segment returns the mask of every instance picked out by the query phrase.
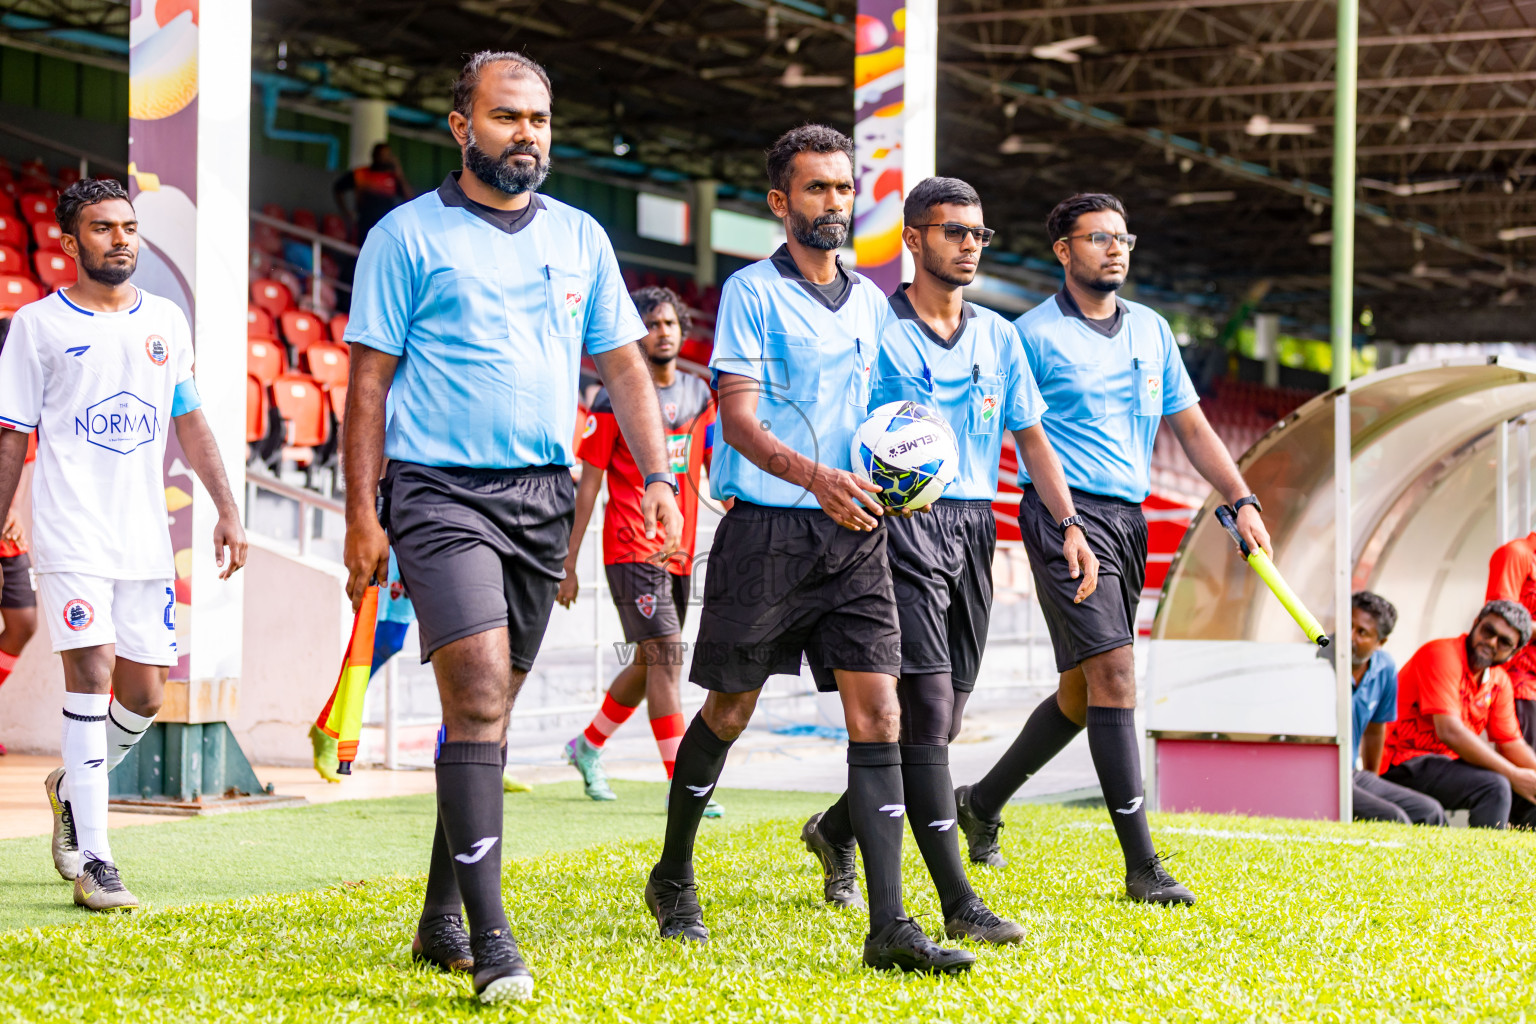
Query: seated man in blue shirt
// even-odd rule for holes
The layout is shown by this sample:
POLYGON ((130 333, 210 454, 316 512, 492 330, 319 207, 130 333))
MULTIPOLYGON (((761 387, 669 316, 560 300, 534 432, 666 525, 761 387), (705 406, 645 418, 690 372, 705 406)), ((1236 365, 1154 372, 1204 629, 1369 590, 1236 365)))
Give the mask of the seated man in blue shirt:
POLYGON ((1386 780, 1378 774, 1384 748, 1387 724, 1397 719, 1397 669, 1393 657, 1381 648, 1395 626, 1397 613, 1391 602, 1372 592, 1362 590, 1352 595, 1352 630, 1353 726, 1352 749, 1358 754, 1360 767, 1353 774, 1353 816, 1355 820, 1393 821, 1405 824, 1446 825, 1445 811, 1435 798, 1386 780))

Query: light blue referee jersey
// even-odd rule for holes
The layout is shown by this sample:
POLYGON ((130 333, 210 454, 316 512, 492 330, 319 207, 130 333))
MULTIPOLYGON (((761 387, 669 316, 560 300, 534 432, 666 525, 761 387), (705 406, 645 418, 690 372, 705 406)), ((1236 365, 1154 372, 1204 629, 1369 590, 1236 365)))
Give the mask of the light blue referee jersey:
MULTIPOLYGON (((1155 437, 1161 417, 1183 411, 1199 401, 1167 321, 1148 306, 1117 299, 1117 317, 1106 325, 1086 319, 1065 289, 1015 320, 1028 362, 1048 408, 1041 422, 1061 461, 1070 488, 1140 504, 1150 492, 1150 467, 1155 437)), ((1020 485, 1030 482, 1021 466, 1020 485)))
MULTIPOLYGON (((823 465, 850 471, 852 436, 865 417, 869 401, 869 376, 879 345, 881 324, 888 304, 874 284, 839 267, 839 276, 847 285, 834 300, 802 276, 787 249, 783 246, 771 257, 743 268, 724 282, 716 324, 711 366, 718 387, 720 373, 736 374, 760 382, 757 417, 784 444, 823 465)), ((814 495, 762 470, 721 439, 715 445, 710 477, 716 498, 736 497, 760 505, 782 507, 818 507, 814 495)))
POLYGON ((1039 423, 1046 409, 1014 326, 991 310, 964 303, 961 323, 952 337, 943 338, 918 316, 902 285, 889 299, 879 352, 872 376, 870 408, 907 399, 925 405, 949 422, 959 443, 960 463, 957 475, 944 491, 943 498, 990 500, 996 496, 999 461, 1004 431, 1027 429, 1039 423))
POLYGON ((469 201, 452 174, 439 188, 395 209, 370 231, 359 258, 346 340, 401 357, 388 399, 385 453, 389 459, 432 466, 519 468, 572 463, 581 352, 599 354, 641 339, 647 332, 625 288, 610 240, 591 215, 538 194, 526 216, 507 214, 469 201))

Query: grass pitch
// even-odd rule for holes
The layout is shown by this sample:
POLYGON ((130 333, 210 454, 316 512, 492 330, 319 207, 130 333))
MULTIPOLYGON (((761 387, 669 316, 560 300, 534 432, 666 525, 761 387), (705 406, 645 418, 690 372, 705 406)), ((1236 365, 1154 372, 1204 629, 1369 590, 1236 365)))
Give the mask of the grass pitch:
MULTIPOLYGON (((697 865, 712 943, 702 948, 660 942, 638 895, 660 838, 630 839, 506 864, 505 883, 511 917, 539 986, 532 1003, 483 1009, 471 1001, 468 980, 413 968, 405 955, 424 881, 419 876, 370 879, 332 887, 0 934, 0 1004, 7 1018, 28 1021, 139 1019, 161 1021, 376 1021, 489 1019, 553 1021, 1079 1021, 1250 1020, 1403 1021, 1523 1020, 1536 1017, 1536 956, 1532 943, 1536 835, 1154 815, 1154 835, 1176 871, 1202 898, 1195 909, 1171 910, 1131 904, 1123 898, 1118 850, 1102 810, 1013 807, 1003 839, 1010 867, 973 876, 995 910, 1024 922, 1031 935, 1021 947, 982 949, 972 974, 943 980, 875 974, 857 966, 865 921, 821 903, 818 870, 797 842, 799 818, 705 828, 697 865)), ((908 905, 933 932, 941 928, 935 897, 908 842, 908 905)))

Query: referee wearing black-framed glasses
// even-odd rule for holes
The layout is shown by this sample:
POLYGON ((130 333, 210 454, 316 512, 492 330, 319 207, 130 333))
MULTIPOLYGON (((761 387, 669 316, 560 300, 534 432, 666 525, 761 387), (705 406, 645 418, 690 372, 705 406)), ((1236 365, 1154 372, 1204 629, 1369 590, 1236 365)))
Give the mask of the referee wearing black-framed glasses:
POLYGON ((1193 904, 1195 896, 1166 872, 1152 844, 1145 815, 1140 749, 1134 726, 1136 687, 1132 650, 1136 609, 1145 578, 1148 528, 1140 506, 1150 492, 1150 465, 1156 432, 1164 416, 1197 471, 1238 510, 1238 528, 1252 548, 1271 548, 1258 505, 1220 438, 1207 423, 1167 322, 1153 309, 1115 296, 1126 280, 1135 237, 1127 232, 1125 209, 1115 196, 1080 193, 1055 206, 1045 225, 1066 279, 1062 291, 1016 320, 1029 364, 1048 408, 1041 423, 1063 465, 1077 514, 1057 523, 1023 470, 1019 524, 1060 672, 1058 691, 1036 708, 1016 741, 979 783, 957 790, 957 812, 973 862, 1003 866, 998 839, 1002 808, 1015 792, 1086 726, 1091 754, 1125 859, 1127 892, 1135 900, 1168 904, 1193 904), (1098 588, 1081 602, 1061 547, 1063 529, 1080 524, 1099 563, 1098 588))

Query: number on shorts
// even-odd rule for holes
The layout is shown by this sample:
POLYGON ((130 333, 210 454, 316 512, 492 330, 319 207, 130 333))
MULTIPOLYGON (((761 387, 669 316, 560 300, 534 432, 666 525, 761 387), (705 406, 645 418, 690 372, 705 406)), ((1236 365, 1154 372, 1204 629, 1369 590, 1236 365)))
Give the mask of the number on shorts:
POLYGON ((174 591, 172 587, 167 587, 165 590, 168 597, 168 603, 165 609, 164 616, 164 623, 167 629, 173 631, 175 630, 174 613, 174 606, 175 602, 174 591))

